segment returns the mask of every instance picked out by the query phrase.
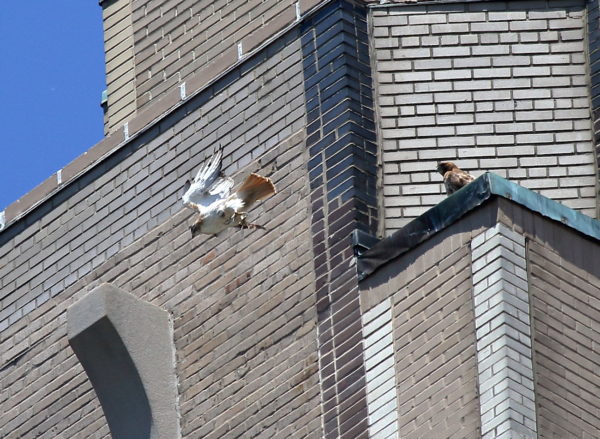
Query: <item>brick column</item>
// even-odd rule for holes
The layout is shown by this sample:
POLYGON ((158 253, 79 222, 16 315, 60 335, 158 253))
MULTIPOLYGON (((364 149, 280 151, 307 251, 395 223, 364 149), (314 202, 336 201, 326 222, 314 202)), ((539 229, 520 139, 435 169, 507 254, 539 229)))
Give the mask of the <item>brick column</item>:
POLYGON ((334 1, 303 23, 302 38, 305 91, 307 110, 307 146, 310 158, 308 163, 311 192, 312 237, 314 245, 324 432, 325 438, 367 438, 368 434, 363 346, 357 277, 350 235, 356 229, 373 234, 377 228, 376 173, 376 148, 373 115, 372 81, 370 67, 365 7, 344 1, 334 1))
POLYGON ((532 354, 531 322, 525 255, 525 238, 500 223, 473 239, 471 247, 477 345, 481 423, 481 435, 482 439, 521 438, 537 438, 537 431, 532 354))
POLYGON ((135 116, 136 108, 135 71, 134 48, 134 33, 132 21, 132 8, 130 0, 101 0, 100 4, 102 8, 107 86, 107 104, 104 119, 104 134, 108 135, 120 129, 124 124, 135 116))

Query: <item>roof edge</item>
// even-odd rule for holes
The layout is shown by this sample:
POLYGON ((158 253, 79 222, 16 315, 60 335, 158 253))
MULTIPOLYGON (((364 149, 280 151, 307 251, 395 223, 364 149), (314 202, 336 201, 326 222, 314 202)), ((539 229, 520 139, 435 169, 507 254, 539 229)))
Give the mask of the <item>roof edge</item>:
POLYGON ((359 280, 363 280, 378 269, 382 265, 408 251, 449 226, 468 213, 492 198, 498 196, 512 201, 526 208, 550 219, 561 223, 587 236, 600 241, 600 221, 592 218, 542 195, 503 178, 495 174, 487 172, 406 225, 392 235, 379 241, 369 249, 361 253, 357 258, 357 268, 359 280))
POLYGON ((495 195, 511 200, 529 209, 553 220, 561 223, 583 234, 600 241, 600 221, 531 190, 503 178, 495 174, 489 172, 481 176, 488 179, 490 186, 490 192, 495 195))

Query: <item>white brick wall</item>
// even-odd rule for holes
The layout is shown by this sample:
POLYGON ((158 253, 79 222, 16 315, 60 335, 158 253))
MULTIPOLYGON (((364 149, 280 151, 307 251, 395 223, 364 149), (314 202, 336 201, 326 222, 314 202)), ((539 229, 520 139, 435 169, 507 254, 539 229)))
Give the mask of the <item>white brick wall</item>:
POLYGON ((365 349, 366 380, 367 388, 367 403, 369 415, 369 436, 373 439, 393 439, 398 438, 398 418, 396 388, 392 322, 391 299, 388 298, 362 315, 365 349))
POLYGON ((475 237, 471 244, 474 305, 476 330, 482 439, 518 438, 537 438, 537 432, 532 353, 529 298, 525 254, 525 238, 499 223, 495 227, 475 237))
POLYGON ((594 217, 596 203, 595 172, 584 48, 583 22, 584 3, 579 0, 568 0, 547 9, 547 2, 473 2, 431 5, 392 5, 372 8, 372 18, 376 65, 377 108, 382 121, 380 137, 383 148, 385 231, 388 235, 445 197, 440 175, 435 172, 437 160, 452 160, 477 176, 486 171, 491 171, 594 217))

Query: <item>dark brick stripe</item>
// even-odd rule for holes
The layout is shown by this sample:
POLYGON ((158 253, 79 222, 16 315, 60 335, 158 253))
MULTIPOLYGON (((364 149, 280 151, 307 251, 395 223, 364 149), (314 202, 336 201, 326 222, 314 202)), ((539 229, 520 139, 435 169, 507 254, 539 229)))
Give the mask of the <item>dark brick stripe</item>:
POLYGON ((374 123, 372 82, 368 46, 366 11, 364 7, 345 1, 335 1, 303 24, 302 31, 303 62, 307 111, 307 144, 310 156, 308 167, 311 188, 312 232, 315 260, 317 307, 319 314, 319 337, 325 438, 367 438, 368 433, 361 322, 357 279, 350 236, 355 229, 374 234, 377 228, 376 173, 376 141, 374 123))

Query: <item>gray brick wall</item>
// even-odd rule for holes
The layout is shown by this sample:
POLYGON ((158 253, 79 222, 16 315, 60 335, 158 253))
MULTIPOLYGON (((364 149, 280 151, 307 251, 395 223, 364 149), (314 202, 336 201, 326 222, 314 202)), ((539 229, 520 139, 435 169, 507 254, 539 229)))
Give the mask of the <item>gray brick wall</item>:
MULTIPOLYGON (((307 175, 306 125, 303 69, 311 69, 294 30, 195 97, 185 96, 176 102, 183 107, 156 122, 149 116, 137 123, 136 136, 109 158, 98 153, 96 167, 73 179, 31 213, 19 209, 0 238, 0 438, 110 437, 106 422, 88 379, 67 344, 65 310, 101 282, 109 282, 169 311, 173 319, 182 432, 184 437, 229 438, 240 437, 313 438, 335 436, 337 427, 349 437, 367 437, 363 423, 375 434, 418 438, 443 430, 445 437, 480 437, 476 332, 472 299, 473 279, 469 244, 493 215, 471 215, 419 246, 417 254, 405 254, 357 287, 349 244, 334 226, 329 237, 318 232, 322 186, 309 187, 307 175), (225 146, 225 169, 239 180, 251 170, 272 176, 279 193, 250 211, 253 220, 267 227, 267 231, 231 231, 212 238, 189 239, 188 227, 192 214, 181 207, 180 188, 219 141, 225 146), (332 245, 330 265, 320 263, 314 252, 320 239, 332 245), (334 306, 319 308, 319 296, 331 285, 334 306)), ((501 164, 535 182, 549 182, 552 169, 567 169, 556 185, 539 189, 561 191, 584 155, 556 149, 545 155, 538 150, 552 133, 552 147, 589 144, 588 140, 559 140, 559 134, 585 133, 581 97, 564 95, 585 87, 576 84, 582 74, 566 69, 580 66, 572 41, 581 45, 574 22, 581 24, 580 9, 550 11, 506 9, 506 4, 486 2, 486 7, 504 9, 481 12, 473 2, 466 5, 398 6, 411 33, 402 49, 408 59, 394 59, 397 71, 379 72, 380 77, 390 79, 387 96, 399 104, 380 106, 384 125, 391 118, 416 121, 413 148, 400 149, 403 140, 383 138, 386 200, 394 186, 401 188, 397 199, 415 198, 403 213, 413 215, 440 196, 440 178, 429 167, 446 147, 481 167, 501 164), (455 130, 471 126, 473 145, 446 145, 446 139, 470 137, 455 130), (541 34, 556 32, 563 51, 555 54, 541 34), (571 101, 570 108, 538 106, 541 101, 571 101), (543 85, 549 68, 553 78, 569 78, 569 83, 543 85), (550 47, 544 65, 533 61, 543 47, 550 47), (551 131, 562 120, 572 120, 572 130, 551 131), (532 154, 516 154, 528 145, 518 142, 519 136, 527 136, 532 154), (519 29, 525 23, 545 22, 546 29, 519 29), (408 104, 405 100, 430 94, 433 100, 408 104), (527 102, 531 107, 507 109, 504 105, 527 102), (550 91, 550 98, 518 94, 550 91), (499 27, 498 36, 484 31, 487 25, 499 27), (412 105, 413 114, 390 114, 412 105), (528 123, 539 131, 519 131, 528 123), (490 66, 476 64, 489 57, 490 66), (519 129, 501 130, 506 123, 519 129), (553 167, 552 157, 565 167, 553 167), (524 55, 531 63, 517 64, 524 55), (432 90, 415 90, 419 84, 432 90)), ((597 426, 590 415, 598 405, 596 398, 594 331, 595 293, 583 293, 587 281, 595 289, 600 283, 579 266, 545 255, 532 262, 538 290, 545 292, 547 279, 561 287, 547 297, 538 292, 535 303, 536 363, 539 367, 541 432, 583 436, 597 426), (565 356, 552 341, 574 342, 577 355, 565 356), (573 376, 559 367, 569 363, 573 376), (564 397, 568 403, 557 408, 556 401, 564 397)), ((372 20, 387 24, 374 28, 377 44, 385 44, 379 34, 405 28, 394 24, 402 15, 375 9, 372 20)), ((404 219, 398 212, 387 219, 389 232, 404 219)), ((159 28, 178 14, 169 16, 145 26, 159 28)), ((156 9, 153 2, 145 2, 143 15, 156 9)), ((376 54, 393 53, 398 49, 378 47, 376 54)), ((38 189, 48 196, 59 183, 38 189)), ((332 225, 346 221, 348 217, 331 216, 332 225)), ((102 152, 119 145, 114 139, 102 147, 102 152)), ((348 4, 340 4, 341 12, 348 18, 348 4)), ((320 34, 304 26, 317 40, 320 34)), ((571 186, 583 194, 584 185, 571 186)), ((541 255, 546 248, 529 250, 541 255)))
POLYGON ((392 418, 397 406, 399 437, 449 437, 595 438, 600 428, 597 412, 600 405, 600 382, 597 375, 600 359, 597 346, 600 290, 600 242, 509 200, 497 199, 488 202, 421 244, 385 264, 361 282, 361 305, 365 324, 367 376, 367 387, 372 382, 381 387, 368 402, 375 403, 386 396, 384 384, 391 369, 396 371, 397 404, 390 397, 384 413, 392 418), (392 304, 393 363, 387 363, 389 343, 386 310, 390 300, 392 304))
MULTIPOLYGON (((238 47, 240 43, 243 56, 296 20, 296 9, 295 2, 276 0, 261 1, 245 0, 207 2, 173 0, 133 2, 133 27, 135 47, 135 71, 136 103, 138 110, 145 108, 151 101, 159 99, 168 91, 174 89, 182 82, 188 81, 195 75, 194 83, 206 83, 238 61, 238 47)), ((318 2, 302 0, 299 9, 304 12, 318 2)), ((193 92, 197 87, 187 87, 188 92, 193 92)))
POLYGON ((195 94, 248 57, 256 53, 279 35, 312 12, 323 1, 319 0, 301 0, 294 2, 271 0, 267 2, 239 0, 231 2, 199 2, 175 0, 157 0, 138 2, 127 0, 107 0, 102 2, 104 14, 108 99, 108 106, 105 116, 105 133, 112 134, 128 129, 130 133, 135 133, 177 106, 188 97, 195 94))
MULTIPOLYGON (((425 243, 385 265, 360 284, 363 315, 376 314, 387 300, 391 300, 392 316, 395 378, 398 416, 398 437, 403 438, 433 437, 441 432, 448 438, 481 438, 477 376, 476 343, 471 279, 469 242, 482 224, 477 221, 461 227, 452 226, 425 243)), ((381 360, 386 356, 382 349, 381 360)), ((369 357, 371 364, 377 364, 369 357)))
POLYGON ((475 347, 470 273, 468 259, 468 247, 464 247, 446 255, 434 266, 426 267, 416 276, 399 285, 398 292, 394 295, 395 333, 395 355, 398 360, 397 373, 400 434, 403 438, 420 438, 428 435, 431 430, 443 431, 448 438, 476 438, 480 436, 476 385, 475 347))
POLYGON ((598 249, 592 254, 593 243, 588 243, 571 232, 561 229, 555 231, 550 242, 540 239, 532 240, 528 247, 533 315, 533 325, 535 329, 534 348, 535 354, 538 425, 540 437, 567 437, 590 438, 597 437, 600 430, 600 419, 597 415, 600 404, 600 384, 597 371, 600 366, 600 349, 596 341, 600 336, 597 324, 600 318, 600 271, 596 265, 598 249), (557 236, 571 248, 577 248, 577 255, 556 248, 557 236), (588 264, 577 261, 588 257, 588 264), (589 265, 596 266, 590 271, 589 265))
POLYGON ((59 205, 35 224, 5 243, 0 251, 0 287, 4 293, 1 304, 0 327, 18 319, 27 310, 47 300, 167 219, 181 211, 180 193, 182 185, 219 141, 225 146, 224 167, 230 174, 246 166, 274 146, 302 130, 304 123, 302 76, 297 44, 288 46, 256 70, 249 73, 208 101, 192 114, 147 144, 143 140, 122 152, 132 157, 107 170, 108 165, 97 168, 98 178, 59 205), (294 60, 284 74, 273 78, 280 67, 279 63, 294 60), (92 230, 95 239, 85 232, 92 230))
POLYGON ((39 218, 33 215, 3 231, 0 252, 0 393, 0 438, 110 437, 95 393, 67 343, 65 309, 101 282, 108 282, 168 310, 173 318, 177 357, 183 437, 237 437, 243 430, 247 437, 321 437, 315 315, 314 281, 304 143, 304 97, 300 42, 289 37, 254 61, 252 68, 234 82, 224 81, 188 103, 184 110, 163 120, 146 135, 136 139, 54 198, 39 218), (239 181, 247 172, 258 171, 273 178, 279 193, 251 210, 251 219, 267 227, 267 232, 232 230, 213 238, 199 237, 191 241, 188 228, 193 215, 180 204, 181 187, 220 140, 225 147, 224 169, 239 181))
POLYGON ((597 262, 600 258, 600 241, 581 234, 558 222, 550 221, 507 200, 500 201, 502 220, 519 235, 526 238, 527 273, 531 316, 533 362, 538 438, 562 437, 595 438, 600 430, 600 422, 597 415, 600 404, 600 383, 596 372, 600 366, 599 348, 594 341, 598 339, 598 322, 600 318, 600 266, 597 262))
POLYGON ((381 120, 380 133, 383 161, 383 206, 385 221, 385 234, 389 234, 445 197, 440 176, 435 170, 437 160, 451 160, 477 176, 486 171, 491 171, 595 217, 596 199, 596 184, 588 92, 583 25, 584 5, 581 0, 563 2, 475 2, 428 5, 390 5, 372 8, 372 28, 377 72, 376 76, 377 104, 381 120))

